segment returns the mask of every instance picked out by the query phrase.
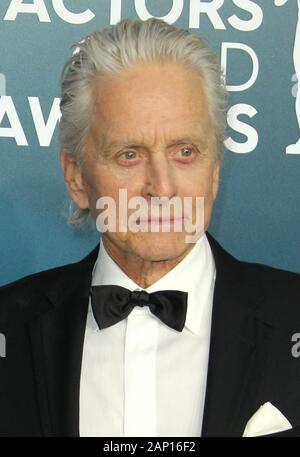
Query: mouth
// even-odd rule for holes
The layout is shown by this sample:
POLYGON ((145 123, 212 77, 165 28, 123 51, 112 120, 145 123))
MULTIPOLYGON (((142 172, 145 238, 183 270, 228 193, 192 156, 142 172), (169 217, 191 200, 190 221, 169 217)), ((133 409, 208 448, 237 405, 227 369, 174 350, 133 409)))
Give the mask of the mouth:
POLYGON ((181 217, 174 218, 176 217, 165 218, 161 217, 157 218, 150 218, 152 217, 145 219, 140 219, 140 217, 137 221, 137 223, 142 224, 161 224, 172 223, 178 222, 183 220, 183 218, 181 217))

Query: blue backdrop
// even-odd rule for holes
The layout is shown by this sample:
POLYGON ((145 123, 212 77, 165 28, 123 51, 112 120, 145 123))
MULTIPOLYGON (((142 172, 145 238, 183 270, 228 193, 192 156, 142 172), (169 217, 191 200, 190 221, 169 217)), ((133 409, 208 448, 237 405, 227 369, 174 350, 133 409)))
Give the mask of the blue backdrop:
POLYGON ((223 246, 240 259, 261 262, 300 273, 300 241, 299 178, 300 150, 288 154, 286 148, 300 138, 295 106, 298 90, 297 69, 293 57, 297 25, 299 0, 288 0, 281 6, 276 6, 273 0, 213 0, 209 1, 191 0, 77 0, 38 0, 33 1, 0 0, 0 41, 1 45, 0 74, 0 209, 1 213, 0 236, 0 285, 31 273, 78 260, 89 252, 97 243, 99 236, 97 231, 75 230, 67 226, 63 215, 67 199, 59 163, 56 127, 59 117, 59 78, 62 66, 69 54, 71 45, 93 30, 116 22, 125 17, 145 19, 150 16, 163 17, 169 22, 203 35, 222 61, 230 94, 230 106, 228 112, 229 128, 221 181, 210 230, 223 246))

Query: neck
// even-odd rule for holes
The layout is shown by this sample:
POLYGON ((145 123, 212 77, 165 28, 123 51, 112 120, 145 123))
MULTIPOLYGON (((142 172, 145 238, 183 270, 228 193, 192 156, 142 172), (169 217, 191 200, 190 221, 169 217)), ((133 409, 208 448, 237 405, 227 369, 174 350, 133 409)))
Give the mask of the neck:
MULTIPOLYGON (((143 289, 147 288, 157 281, 176 266, 187 254, 186 250, 182 255, 175 258, 157 261, 145 260, 134 253, 122 250, 113 243, 106 237, 102 237, 103 244, 107 253, 122 270, 125 274, 143 289)), ((193 246, 191 243, 190 250, 193 246)))

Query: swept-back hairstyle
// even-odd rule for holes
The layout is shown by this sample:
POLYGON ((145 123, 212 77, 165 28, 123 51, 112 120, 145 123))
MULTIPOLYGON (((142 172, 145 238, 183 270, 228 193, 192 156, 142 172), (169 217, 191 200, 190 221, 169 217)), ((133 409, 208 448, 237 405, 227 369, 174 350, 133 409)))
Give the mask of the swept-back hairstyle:
MULTIPOLYGON (((119 73, 123 70, 139 62, 149 63, 154 62, 181 62, 198 73, 202 79, 204 89, 208 103, 209 113, 214 130, 216 145, 216 160, 221 161, 223 153, 223 145, 226 120, 226 111, 227 93, 224 85, 221 68, 213 51, 208 48, 203 38, 186 30, 170 25, 159 19, 152 18, 144 21, 125 19, 110 27, 95 31, 73 46, 73 52, 63 68, 61 83, 61 111, 62 115, 59 128, 59 140, 61 149, 70 154, 80 168, 84 159, 84 146, 92 115, 93 105, 92 91, 94 82, 99 76, 106 77, 119 73)), ((75 225, 83 223, 89 215, 89 210, 82 210, 71 203, 69 213, 69 223, 75 225)))

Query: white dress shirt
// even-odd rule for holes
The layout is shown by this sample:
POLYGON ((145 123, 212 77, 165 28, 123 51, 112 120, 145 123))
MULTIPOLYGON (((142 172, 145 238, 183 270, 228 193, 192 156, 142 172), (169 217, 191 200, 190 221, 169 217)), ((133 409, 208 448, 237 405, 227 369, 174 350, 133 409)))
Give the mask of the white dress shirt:
MULTIPOLYGON (((160 290, 180 290, 188 293, 188 301, 186 321, 182 333, 172 329, 151 313, 149 307, 135 307, 127 318, 110 327, 100 330, 94 318, 90 303, 88 311, 84 343, 80 387, 80 436, 133 437, 195 437, 201 434, 207 375, 213 294, 215 279, 215 266, 212 253, 206 235, 203 235, 182 261, 161 278, 145 290, 150 293, 160 290)), ((92 285, 119 285, 132 291, 141 288, 126 275, 107 253, 101 240, 98 258, 93 270, 92 285)))

